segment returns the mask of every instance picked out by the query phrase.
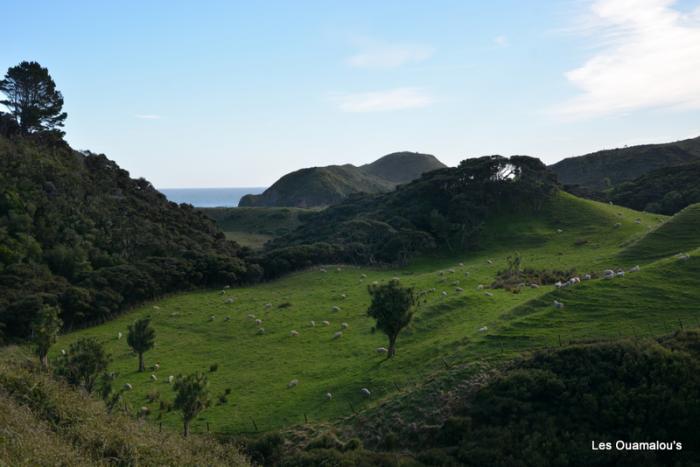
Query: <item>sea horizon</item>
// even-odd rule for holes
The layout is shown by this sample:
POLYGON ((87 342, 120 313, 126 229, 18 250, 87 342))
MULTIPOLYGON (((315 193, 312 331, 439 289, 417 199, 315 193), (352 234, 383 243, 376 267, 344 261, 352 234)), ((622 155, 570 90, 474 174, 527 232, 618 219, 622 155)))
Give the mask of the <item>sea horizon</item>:
POLYGON ((213 188, 157 188, 158 191, 165 195, 168 200, 179 204, 184 203, 190 204, 196 207, 204 208, 223 207, 237 207, 240 200, 245 194, 261 194, 267 187, 215 187, 213 188))

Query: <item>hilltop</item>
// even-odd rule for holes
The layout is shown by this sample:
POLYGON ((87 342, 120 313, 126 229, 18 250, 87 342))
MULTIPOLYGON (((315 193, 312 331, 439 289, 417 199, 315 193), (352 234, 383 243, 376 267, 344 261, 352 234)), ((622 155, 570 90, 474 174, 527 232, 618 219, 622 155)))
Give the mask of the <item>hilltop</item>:
POLYGON ((556 174, 560 182, 566 185, 576 186, 580 190, 599 192, 617 185, 622 182, 634 180, 644 174, 657 169, 682 165, 700 161, 700 137, 670 143, 633 146, 600 151, 582 156, 567 158, 550 166, 551 170, 556 174))
POLYGON ((398 152, 383 157, 369 164, 357 167, 351 164, 306 168, 285 175, 260 195, 247 195, 241 198, 240 207, 312 207, 333 205, 355 193, 379 193, 391 191, 396 185, 414 180, 424 173, 445 167, 441 162, 431 155, 407 152, 398 152))
POLYGON ((11 138, 0 137, 0 324, 9 338, 26 336, 35 313, 45 304, 60 306, 62 319, 67 328, 102 321, 135 304, 168 292, 218 284, 233 284, 255 279, 257 269, 248 267, 237 244, 227 240, 214 222, 190 206, 171 203, 145 179, 132 179, 127 172, 103 155, 72 150, 62 139, 37 135, 11 138))

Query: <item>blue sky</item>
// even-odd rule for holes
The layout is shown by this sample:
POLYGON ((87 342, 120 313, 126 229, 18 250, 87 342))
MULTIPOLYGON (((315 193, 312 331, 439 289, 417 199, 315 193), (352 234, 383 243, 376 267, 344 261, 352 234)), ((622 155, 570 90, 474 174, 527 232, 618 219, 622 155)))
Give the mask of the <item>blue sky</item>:
POLYGON ((603 148, 700 136, 700 1, 647 0, 477 1, 261 1, 33 1, 5 0, 2 8, 3 22, 0 32, 0 70, 24 60, 35 60, 48 67, 66 101, 68 140, 74 148, 103 152, 133 175, 146 177, 158 187, 266 186, 291 170, 307 166, 343 163, 363 164, 391 152, 405 150, 428 152, 452 166, 464 158, 488 154, 529 154, 551 162, 603 148))

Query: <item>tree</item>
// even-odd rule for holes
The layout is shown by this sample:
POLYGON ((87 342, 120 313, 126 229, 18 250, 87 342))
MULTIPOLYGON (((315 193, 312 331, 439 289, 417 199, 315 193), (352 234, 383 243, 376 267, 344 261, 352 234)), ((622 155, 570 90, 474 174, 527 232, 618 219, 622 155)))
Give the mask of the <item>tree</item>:
POLYGON ((179 376, 172 387, 176 392, 176 397, 174 403, 174 407, 182 412, 184 425, 183 434, 186 438, 188 436, 190 422, 200 413, 210 405, 210 401, 208 389, 208 381, 206 375, 199 373, 194 373, 185 377, 179 376))
POLYGON ((55 130, 63 125, 67 115, 62 109, 64 101, 61 92, 56 89, 55 83, 49 73, 47 68, 42 67, 39 63, 23 61, 19 65, 9 68, 4 79, 0 81, 0 91, 6 95, 6 99, 0 102, 8 108, 24 134, 32 133, 44 130, 55 130))
POLYGON ((50 348, 56 341, 57 336, 63 323, 59 316, 59 311, 57 307, 46 305, 37 313, 32 323, 32 339, 35 349, 37 355, 43 368, 48 368, 48 352, 50 348))
POLYGON ((57 366, 56 373, 60 376, 64 377, 68 383, 76 387, 80 386, 84 387, 87 392, 91 393, 99 376, 106 370, 111 358, 102 345, 94 338, 83 338, 70 345, 68 352, 60 357, 57 366))
POLYGON ((376 320, 376 328, 385 333, 389 339, 389 345, 387 358, 393 357, 396 352, 396 341, 399 334, 410 322, 413 316, 413 310, 416 300, 413 288, 409 288, 401 287, 398 280, 393 280, 387 284, 369 285, 368 290, 372 300, 366 314, 376 320))
POLYGON ((135 321, 132 325, 128 326, 127 344, 139 355, 139 364, 138 371, 143 372, 145 368, 144 365, 143 354, 147 351, 153 348, 155 339, 155 333, 154 329, 150 327, 150 319, 146 318, 135 321))

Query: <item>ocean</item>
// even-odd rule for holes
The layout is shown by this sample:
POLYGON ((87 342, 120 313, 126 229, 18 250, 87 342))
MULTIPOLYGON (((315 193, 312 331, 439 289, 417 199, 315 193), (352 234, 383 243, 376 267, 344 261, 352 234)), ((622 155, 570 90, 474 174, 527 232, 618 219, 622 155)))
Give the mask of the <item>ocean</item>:
POLYGON ((240 198, 246 194, 260 194, 267 188, 263 187, 248 187, 246 188, 163 188, 158 190, 166 196, 168 200, 178 203, 188 203, 196 207, 234 207, 238 206, 240 198))

